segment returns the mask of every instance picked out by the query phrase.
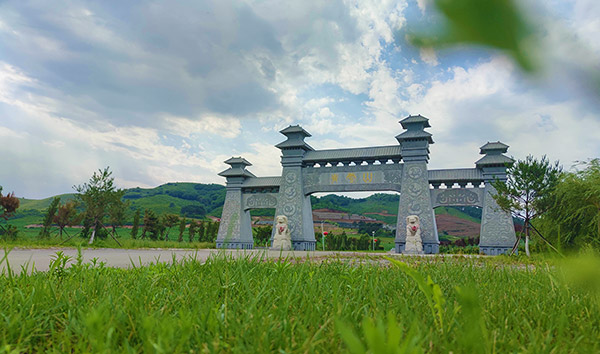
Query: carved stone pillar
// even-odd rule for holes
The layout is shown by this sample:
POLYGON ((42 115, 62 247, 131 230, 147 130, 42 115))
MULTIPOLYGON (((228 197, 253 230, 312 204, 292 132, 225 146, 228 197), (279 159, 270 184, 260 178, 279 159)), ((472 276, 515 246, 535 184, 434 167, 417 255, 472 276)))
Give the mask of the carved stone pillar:
POLYGON ((294 250, 314 250, 316 242, 314 235, 312 212, 310 197, 304 195, 302 180, 302 171, 300 167, 284 167, 282 175, 282 180, 279 193, 279 202, 277 207, 275 216, 284 215, 288 217, 288 226, 291 232, 292 246, 294 250))
POLYGON ((427 176, 427 166, 425 162, 417 163, 408 163, 407 161, 404 165, 398 214, 395 244, 396 242, 396 253, 400 253, 404 250, 406 235, 406 218, 410 215, 417 215, 420 220, 421 235, 423 243, 423 249, 426 254, 438 253, 439 249, 439 243, 436 224, 433 210, 431 205, 431 201, 427 176))
POLYGON ((253 249, 253 241, 250 212, 243 210, 242 199, 242 193, 241 188, 228 188, 223 208, 216 244, 216 248, 230 248, 253 249))
POLYGON ((246 178, 255 177, 244 167, 252 165, 247 161, 241 157, 237 157, 224 161, 232 167, 218 174, 227 178, 226 191, 226 196, 224 204, 216 242, 216 248, 228 248, 253 249, 253 238, 252 234, 250 212, 244 209, 242 197, 242 184, 246 178))
POLYGON ((491 184, 486 182, 484 192, 482 218, 481 222, 480 241, 479 246, 482 253, 489 255, 497 255, 507 253, 512 249, 516 241, 514 225, 513 220, 510 214, 502 210, 497 204, 493 196, 497 192, 491 184))
POLYGON ((299 126, 290 126, 281 131, 287 138, 287 140, 277 145, 282 151, 281 163, 283 168, 278 200, 275 217, 279 215, 284 215, 288 217, 288 226, 291 232, 292 246, 294 250, 315 250, 316 240, 314 236, 314 231, 310 196, 304 194, 304 190, 302 172, 302 160, 305 152, 313 149, 303 139, 311 135, 299 126))
POLYGON ((401 186, 401 190, 396 229, 395 248, 396 253, 400 253, 404 250, 406 237, 406 216, 415 215, 419 216, 424 253, 439 253, 439 242, 435 217, 431 202, 427 165, 429 157, 429 144, 433 143, 430 133, 423 130, 430 126, 427 118, 418 115, 405 118, 400 122, 407 131, 395 137, 402 146, 402 158, 404 163, 401 186))
POLYGON ((485 185, 484 190, 482 215, 479 247, 481 252, 488 255, 497 255, 510 252, 516 241, 514 223, 511 215, 500 208, 493 197, 497 193, 491 183, 496 180, 502 181, 506 181, 506 166, 515 162, 510 158, 502 154, 508 151, 508 146, 500 142, 488 143, 481 147, 480 153, 486 155, 476 162, 476 166, 482 170, 485 185))

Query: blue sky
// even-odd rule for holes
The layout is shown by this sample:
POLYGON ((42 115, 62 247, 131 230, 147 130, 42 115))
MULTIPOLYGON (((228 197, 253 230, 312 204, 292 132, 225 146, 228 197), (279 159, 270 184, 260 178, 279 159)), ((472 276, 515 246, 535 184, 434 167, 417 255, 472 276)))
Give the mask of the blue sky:
POLYGON ((259 176, 280 174, 279 151, 273 146, 284 139, 278 132, 289 124, 300 124, 314 136, 307 141, 316 149, 396 144, 394 136, 403 131, 397 121, 412 113, 429 117, 435 142, 431 149, 430 168, 471 167, 478 158, 478 147, 489 141, 499 140, 511 146, 508 153, 517 158, 546 155, 570 168, 574 161, 597 157, 600 153, 600 117, 598 98, 581 86, 582 65, 598 70, 600 51, 600 4, 594 0, 527 2, 527 8, 539 29, 545 74, 535 78, 525 77, 504 54, 475 48, 425 52, 411 47, 405 42, 405 32, 434 25, 439 20, 427 0, 411 1, 153 1, 104 2, 100 1, 8 1, 0 3, 0 185, 19 196, 39 198, 73 191, 72 186, 86 182, 95 170, 110 166, 119 187, 152 187, 169 182, 225 183, 217 174, 227 166, 222 162, 231 156, 242 156, 254 164, 250 169, 259 176))

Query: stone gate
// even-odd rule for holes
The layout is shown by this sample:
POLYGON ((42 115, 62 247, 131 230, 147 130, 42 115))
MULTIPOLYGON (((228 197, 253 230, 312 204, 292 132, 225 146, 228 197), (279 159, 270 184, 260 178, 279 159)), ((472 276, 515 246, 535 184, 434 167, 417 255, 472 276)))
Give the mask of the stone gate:
POLYGON ((282 175, 274 177, 257 177, 245 168, 252 165, 242 157, 233 157, 224 162, 231 166, 219 174, 226 178, 226 196, 216 244, 218 248, 236 248, 251 249, 253 245, 250 209, 276 208, 275 215, 287 215, 292 239, 292 245, 295 250, 314 250, 316 243, 314 231, 310 195, 319 192, 390 191, 400 192, 395 242, 395 251, 399 253, 403 251, 405 243, 406 216, 418 215, 420 219, 422 240, 425 253, 438 253, 439 241, 433 208, 441 206, 474 206, 482 208, 480 239, 480 251, 486 254, 495 255, 510 251, 516 240, 512 217, 497 206, 493 197, 495 190, 491 184, 494 179, 506 180, 506 166, 514 161, 505 155, 509 146, 499 142, 488 142, 480 148, 480 154, 485 155, 476 162, 474 168, 428 170, 429 145, 433 143, 432 134, 426 131, 430 126, 427 118, 418 115, 405 118, 399 122, 405 131, 396 136, 398 145, 326 150, 316 150, 306 143, 305 138, 312 136, 300 126, 290 126, 280 131, 287 139, 275 146, 281 150, 282 175))

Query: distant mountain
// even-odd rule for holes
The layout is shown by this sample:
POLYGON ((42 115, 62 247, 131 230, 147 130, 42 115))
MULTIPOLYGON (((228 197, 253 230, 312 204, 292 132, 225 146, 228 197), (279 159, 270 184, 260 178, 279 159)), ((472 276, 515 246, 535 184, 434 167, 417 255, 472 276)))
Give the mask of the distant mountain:
MULTIPOLYGON (((129 203, 129 211, 127 217, 130 221, 136 209, 150 209, 159 214, 169 213, 191 217, 201 218, 207 215, 220 217, 225 197, 225 186, 216 184, 180 183, 169 183, 153 188, 135 188, 127 189, 123 199, 129 203)), ((368 216, 392 225, 396 224, 399 199, 399 194, 389 194, 377 193, 365 198, 357 199, 333 194, 320 197, 311 196, 312 209, 328 209, 342 211, 353 214, 368 216)), ((440 207, 435 210, 441 237, 445 235, 462 237, 478 235, 481 215, 481 209, 470 207, 440 207)), ((39 200, 21 199, 21 205, 16 218, 23 218, 40 221, 45 210, 49 205, 53 197, 39 200)), ((259 216, 272 216, 276 212, 272 209, 252 210, 252 215, 259 216)), ((59 196, 63 202, 75 199, 75 194, 63 194, 59 196)))

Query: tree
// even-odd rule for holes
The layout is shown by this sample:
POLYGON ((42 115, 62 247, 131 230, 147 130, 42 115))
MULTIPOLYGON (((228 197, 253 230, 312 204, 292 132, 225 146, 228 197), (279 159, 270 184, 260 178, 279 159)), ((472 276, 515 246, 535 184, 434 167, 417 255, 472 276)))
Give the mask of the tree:
POLYGON ((19 199, 14 196, 14 192, 10 193, 5 196, 2 195, 2 188, 0 185, 0 217, 6 220, 13 215, 20 205, 19 199))
POLYGON ((60 197, 54 197, 49 206, 47 210, 43 221, 42 228, 39 233, 39 237, 49 237, 50 233, 49 230, 53 222, 60 203, 60 197))
POLYGON ((140 210, 138 209, 136 209, 134 216, 131 232, 131 235, 132 239, 136 239, 139 229, 140 214, 140 210))
POLYGON ((163 216, 163 220, 162 221, 166 229, 164 237, 164 240, 167 241, 168 239, 168 235, 170 231, 171 228, 179 223, 179 216, 175 214, 167 214, 163 216))
POLYGON ((207 228, 206 226, 205 239, 208 242, 213 242, 216 240, 219 226, 219 222, 209 222, 207 228))
POLYGON ((76 203, 72 201, 71 201, 59 206, 56 214, 53 218, 53 222, 56 223, 59 228, 59 238, 62 239, 62 235, 64 231, 65 227, 70 226, 77 224, 81 221, 81 217, 78 214, 76 208, 76 203))
MULTIPOLYGON (((526 255, 530 257, 529 242, 531 225, 531 221, 548 211, 552 205, 552 199, 553 193, 561 177, 562 169, 557 161, 552 165, 545 155, 538 161, 530 155, 524 160, 519 160, 507 169, 507 182, 497 180, 492 183, 497 192, 494 197, 499 207, 524 221, 525 249, 526 255)), ((518 246, 521 236, 519 236, 513 250, 518 246)))
MULTIPOLYGON (((14 192, 6 195, 2 195, 2 186, 0 186, 0 218, 5 220, 5 221, 12 217, 20 205, 19 199, 14 196, 14 192)), ((17 228, 9 224, 6 228, 5 228, 0 225, 0 234, 5 234, 9 237, 16 238, 17 232, 17 228)))
POLYGON ((340 241, 339 250, 347 250, 347 235, 345 231, 344 230, 340 236, 340 241))
POLYGON ((198 221, 197 224, 197 228, 198 238, 200 242, 202 242, 206 241, 205 233, 206 233, 205 227, 205 223, 201 221, 198 221))
POLYGON ((103 170, 99 170, 93 174, 88 183, 73 187, 78 193, 77 198, 84 205, 86 215, 91 221, 92 233, 88 243, 92 244, 96 234, 101 227, 102 229, 104 219, 112 208, 120 208, 121 200, 125 192, 124 190, 118 189, 114 186, 114 179, 110 170, 108 166, 103 170))
POLYGON ((159 236, 160 232, 160 221, 158 216, 153 211, 149 209, 145 209, 144 218, 144 224, 142 234, 142 239, 144 239, 148 233, 149 237, 153 240, 157 240, 159 236))
POLYGON ((195 220, 191 220, 190 222, 190 226, 188 230, 189 234, 189 242, 193 242, 195 236, 196 230, 196 222, 195 220))
POLYGON ((185 231, 187 222, 185 217, 180 219, 179 232, 178 242, 182 242, 183 240, 183 235, 185 231))
POLYGON ((203 206, 199 205, 188 205, 183 207, 182 206, 180 213, 181 215, 186 217, 190 217, 203 218, 206 213, 206 212, 203 206))
POLYGON ((578 165, 584 168, 575 172, 564 173, 556 188, 554 204, 550 210, 545 225, 549 225, 553 233, 557 235, 559 244, 564 243, 572 245, 579 239, 584 242, 595 242, 596 246, 600 245, 600 159, 596 158, 578 165))
POLYGON ((272 226, 265 226, 261 227, 253 228, 253 233, 255 244, 262 246, 267 244, 269 241, 271 237, 272 233, 272 226))
MULTIPOLYGON (((125 220, 126 215, 126 211, 130 203, 121 201, 120 197, 118 202, 113 203, 109 208, 108 212, 109 222, 111 226, 113 238, 114 238, 116 234, 116 230, 117 226, 122 226, 125 220)), ((123 193, 124 195, 124 190, 123 193)))

